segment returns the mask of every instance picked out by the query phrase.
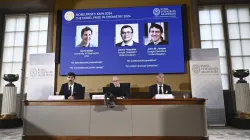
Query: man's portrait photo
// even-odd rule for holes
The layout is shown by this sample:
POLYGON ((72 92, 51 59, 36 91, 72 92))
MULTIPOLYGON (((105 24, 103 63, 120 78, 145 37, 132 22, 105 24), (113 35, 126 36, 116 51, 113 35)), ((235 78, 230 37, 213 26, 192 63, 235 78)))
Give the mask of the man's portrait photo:
POLYGON ((149 23, 145 24, 145 31, 144 44, 147 45, 167 45, 168 43, 168 23, 166 22, 158 22, 154 23, 149 23))
POLYGON ((119 47, 120 46, 134 46, 138 45, 139 41, 138 24, 117 24, 116 27, 116 31, 115 46, 119 47))
POLYGON ((76 48, 95 47, 98 47, 98 25, 81 25, 76 27, 76 44, 75 42, 76 48))

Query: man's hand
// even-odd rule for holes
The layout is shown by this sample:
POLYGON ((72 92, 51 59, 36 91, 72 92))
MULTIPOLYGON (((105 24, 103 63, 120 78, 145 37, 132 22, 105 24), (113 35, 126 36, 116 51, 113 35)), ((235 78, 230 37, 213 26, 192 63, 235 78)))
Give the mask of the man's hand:
POLYGON ((118 99, 125 99, 125 97, 123 96, 119 97, 116 98, 118 99))
POLYGON ((69 96, 68 98, 69 100, 73 100, 76 99, 72 96, 69 96))

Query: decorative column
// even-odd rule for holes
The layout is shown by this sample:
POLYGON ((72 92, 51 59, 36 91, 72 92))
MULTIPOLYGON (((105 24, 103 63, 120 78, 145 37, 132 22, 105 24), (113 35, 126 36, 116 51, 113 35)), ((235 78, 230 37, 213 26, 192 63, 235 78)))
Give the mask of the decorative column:
POLYGON ((250 129, 250 94, 249 83, 242 78, 249 76, 249 70, 247 69, 240 69, 238 70, 233 70, 233 76, 239 78, 240 78, 235 85, 235 94, 236 110, 235 115, 232 119, 231 125, 234 127, 242 129, 250 129))
POLYGON ((250 96, 249 83, 236 83, 235 86, 235 94, 236 106, 236 110, 238 114, 238 117, 246 119, 250 119, 250 96))
POLYGON ((5 119, 11 118, 15 118, 17 117, 16 112, 16 101, 17 87, 14 86, 16 85, 10 86, 12 85, 6 85, 4 88, 2 104, 1 117, 2 118, 7 118, 5 119))
POLYGON ((2 105, 1 113, 0 118, 0 128, 11 128, 18 127, 22 125, 22 120, 18 118, 17 117, 16 109, 17 97, 17 88, 12 82, 16 81, 19 79, 19 75, 9 74, 5 74, 4 76, 4 80, 10 82, 6 85, 5 85, 3 94, 2 105))

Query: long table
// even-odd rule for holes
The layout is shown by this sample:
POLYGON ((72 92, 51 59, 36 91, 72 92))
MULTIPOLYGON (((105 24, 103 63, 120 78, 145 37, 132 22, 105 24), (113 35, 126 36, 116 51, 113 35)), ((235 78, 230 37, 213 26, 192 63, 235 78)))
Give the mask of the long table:
POLYGON ((24 114, 23 139, 26 140, 92 140, 208 140, 206 116, 205 111, 205 99, 142 99, 144 100, 136 99, 127 99, 125 100, 115 100, 116 105, 114 108, 110 108, 105 105, 103 100, 76 100, 54 101, 25 101, 24 114))

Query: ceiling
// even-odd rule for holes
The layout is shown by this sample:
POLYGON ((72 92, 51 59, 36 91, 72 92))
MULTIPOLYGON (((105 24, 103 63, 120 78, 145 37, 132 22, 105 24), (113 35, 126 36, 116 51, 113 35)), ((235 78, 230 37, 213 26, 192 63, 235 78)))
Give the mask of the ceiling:
POLYGON ((15 13, 34 12, 51 11, 54 9, 54 0, 10 0, 8 1, 4 0, 0 0, 0 12, 7 13, 15 13))

